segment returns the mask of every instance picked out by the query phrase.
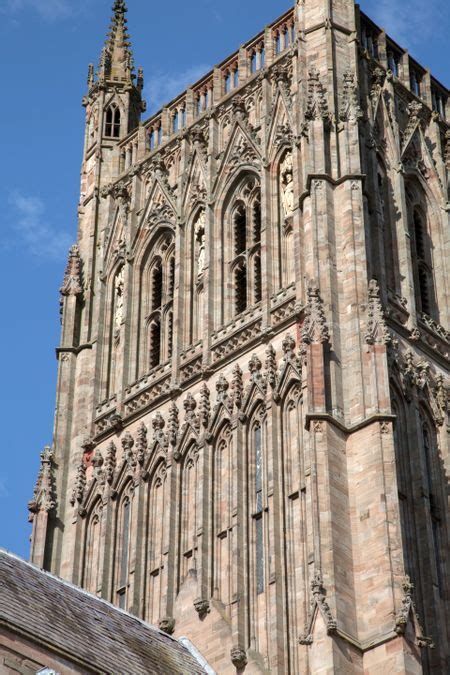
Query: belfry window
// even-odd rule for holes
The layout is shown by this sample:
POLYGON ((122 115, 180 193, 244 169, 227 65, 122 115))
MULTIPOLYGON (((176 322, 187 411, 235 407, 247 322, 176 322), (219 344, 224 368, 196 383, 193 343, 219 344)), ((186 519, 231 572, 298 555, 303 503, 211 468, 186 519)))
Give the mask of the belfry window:
POLYGON ((175 253, 172 234, 165 232, 158 240, 151 245, 151 257, 142 269, 143 279, 143 291, 141 303, 142 323, 141 343, 145 348, 139 347, 137 355, 138 372, 139 376, 146 374, 149 370, 157 367, 171 358, 173 345, 173 302, 175 287, 175 253))
POLYGON ((428 236, 423 216, 420 209, 416 207, 413 212, 412 221, 412 233, 414 242, 413 249, 413 266, 415 270, 416 296, 416 300, 419 311, 429 316, 433 313, 433 273, 431 265, 429 246, 427 242, 428 236))
POLYGON ((230 209, 232 258, 230 262, 233 290, 233 314, 237 315, 245 311, 249 306, 261 302, 262 292, 261 237, 261 207, 259 187, 254 180, 246 178, 238 191, 230 209))
POLYGON ((108 107, 106 111, 105 124, 105 137, 118 138, 120 137, 120 129, 121 117, 119 108, 114 104, 113 104, 108 107))

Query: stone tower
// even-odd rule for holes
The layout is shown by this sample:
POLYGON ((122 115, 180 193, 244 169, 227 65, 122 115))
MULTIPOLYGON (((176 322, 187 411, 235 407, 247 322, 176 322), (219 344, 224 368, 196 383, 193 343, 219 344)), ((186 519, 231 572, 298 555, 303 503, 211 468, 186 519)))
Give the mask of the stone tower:
POLYGON ((348 0, 303 0, 146 121, 141 123, 143 76, 134 76, 123 0, 116 0, 111 29, 96 76, 90 66, 77 245, 71 249, 61 294, 62 321, 55 429, 52 447, 46 448, 30 511, 33 521, 32 560, 177 636, 186 635, 218 673, 448 673, 450 628, 448 387, 449 383, 449 213, 450 143, 448 91, 348 0))

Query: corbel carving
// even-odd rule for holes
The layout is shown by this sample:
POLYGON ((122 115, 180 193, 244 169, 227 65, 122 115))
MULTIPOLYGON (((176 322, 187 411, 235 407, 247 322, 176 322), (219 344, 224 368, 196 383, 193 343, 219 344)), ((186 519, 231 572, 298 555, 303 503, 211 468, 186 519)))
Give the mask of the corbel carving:
POLYGON ((324 586, 322 577, 320 572, 316 572, 311 584, 312 597, 310 602, 309 617, 305 627, 305 632, 299 638, 299 644, 304 645, 311 645, 313 642, 313 631, 314 625, 318 612, 320 612, 324 621, 328 635, 332 635, 336 633, 337 627, 337 623, 333 616, 329 605, 326 599, 326 592, 324 586))

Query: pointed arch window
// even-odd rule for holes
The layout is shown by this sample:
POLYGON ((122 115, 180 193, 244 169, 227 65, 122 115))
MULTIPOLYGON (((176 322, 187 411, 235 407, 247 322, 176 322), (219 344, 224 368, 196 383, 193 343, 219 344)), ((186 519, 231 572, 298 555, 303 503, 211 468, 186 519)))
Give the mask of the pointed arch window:
POLYGON ((106 109, 105 122, 105 136, 112 138, 119 138, 120 136, 121 117, 120 110, 116 104, 112 104, 106 109))
POLYGON ((127 597, 129 582, 130 552, 132 516, 132 503, 130 494, 125 494, 122 498, 119 505, 117 519, 116 534, 116 594, 118 606, 122 609, 127 609, 127 597))
POLYGON ((83 586, 89 593, 96 594, 98 591, 100 554, 101 542, 101 506, 94 509, 89 518, 86 527, 85 555, 84 559, 83 586))
POLYGON ((412 264, 415 289, 416 304, 418 312, 429 316, 436 320, 434 276, 432 257, 431 244, 427 225, 426 210, 421 202, 410 193, 408 193, 410 225, 409 226, 411 241, 412 264))
POLYGON ((255 491, 255 510, 254 514, 255 524, 255 561, 256 583, 256 592, 258 595, 264 592, 264 554, 263 521, 263 466, 262 443, 262 433, 261 426, 258 422, 253 429, 253 442, 255 461, 255 481, 254 485, 255 491))
POLYGON ((143 318, 141 338, 139 338, 145 346, 144 351, 138 347, 137 360, 139 367, 138 377, 147 373, 149 369, 153 369, 171 358, 173 346, 173 302, 175 287, 175 252, 172 233, 166 232, 150 245, 151 256, 144 264, 142 270, 142 292, 140 313, 143 318))
POLYGON ((230 263, 233 297, 231 301, 233 309, 233 315, 239 315, 249 307, 260 302, 262 297, 261 235, 262 231, 260 190, 256 181, 251 178, 246 178, 239 186, 230 202, 229 209, 229 216, 231 223, 231 248, 232 256, 230 263))

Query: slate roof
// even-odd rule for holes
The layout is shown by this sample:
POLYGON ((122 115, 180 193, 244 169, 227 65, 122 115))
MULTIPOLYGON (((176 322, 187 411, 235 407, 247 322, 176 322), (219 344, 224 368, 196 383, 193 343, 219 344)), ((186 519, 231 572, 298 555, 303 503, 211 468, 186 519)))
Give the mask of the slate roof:
POLYGON ((181 643, 151 626, 104 601, 0 549, 0 626, 15 633, 19 633, 28 639, 67 659, 83 672, 131 675, 160 673, 166 675, 204 674, 205 670, 194 657, 181 643))

